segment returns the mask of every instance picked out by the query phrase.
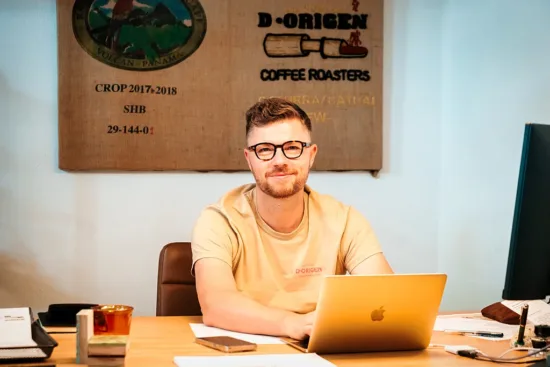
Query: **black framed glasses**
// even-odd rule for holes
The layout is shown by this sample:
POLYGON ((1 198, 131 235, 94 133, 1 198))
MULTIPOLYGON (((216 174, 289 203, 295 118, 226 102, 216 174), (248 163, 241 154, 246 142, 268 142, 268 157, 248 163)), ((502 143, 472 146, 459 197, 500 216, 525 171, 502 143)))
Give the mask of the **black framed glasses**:
POLYGON ((247 150, 254 151, 258 159, 265 161, 271 160, 275 155, 278 148, 280 148, 286 158, 291 159, 297 159, 302 155, 304 148, 309 147, 313 144, 309 142, 295 141, 288 141, 282 144, 277 145, 270 143, 259 143, 248 147, 247 150))

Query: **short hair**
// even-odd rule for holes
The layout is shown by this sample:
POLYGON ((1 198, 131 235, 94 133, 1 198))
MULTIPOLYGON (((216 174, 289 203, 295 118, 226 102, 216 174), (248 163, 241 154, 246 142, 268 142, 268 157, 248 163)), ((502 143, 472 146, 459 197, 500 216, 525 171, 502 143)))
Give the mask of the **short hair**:
POLYGON ((282 98, 272 97, 261 100, 248 109, 246 113, 246 136, 248 136, 250 131, 253 127, 262 127, 278 121, 289 119, 299 119, 311 133, 312 129, 312 126, 310 118, 305 111, 296 104, 282 98))

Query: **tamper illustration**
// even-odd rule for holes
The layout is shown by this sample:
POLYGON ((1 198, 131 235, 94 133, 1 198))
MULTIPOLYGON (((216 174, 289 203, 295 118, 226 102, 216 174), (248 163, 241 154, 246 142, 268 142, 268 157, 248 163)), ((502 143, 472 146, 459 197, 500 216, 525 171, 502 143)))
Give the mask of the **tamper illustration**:
POLYGON ((265 36, 263 44, 265 54, 269 57, 277 58, 290 57, 306 57, 312 52, 319 52, 322 58, 363 58, 367 56, 368 52, 366 47, 350 44, 347 40, 338 38, 329 38, 323 37, 319 39, 311 39, 309 35, 305 34, 274 34, 270 33, 265 36))

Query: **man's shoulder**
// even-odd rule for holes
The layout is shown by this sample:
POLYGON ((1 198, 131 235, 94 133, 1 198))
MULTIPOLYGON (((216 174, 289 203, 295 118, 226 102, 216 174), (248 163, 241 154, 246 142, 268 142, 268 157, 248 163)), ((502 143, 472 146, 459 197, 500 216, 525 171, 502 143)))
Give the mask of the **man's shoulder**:
POLYGON ((350 204, 347 204, 331 195, 318 192, 306 186, 306 192, 308 192, 310 196, 310 215, 317 216, 324 222, 332 226, 338 224, 342 225, 346 228, 360 226, 358 227, 365 226, 367 222, 367 218, 354 206, 350 204))
POLYGON ((319 192, 306 185, 305 189, 308 194, 310 198, 310 202, 319 209, 323 211, 324 214, 335 213, 347 215, 351 207, 351 206, 339 200, 333 196, 329 194, 319 192))
POLYGON ((195 237, 206 236, 210 236, 215 233, 225 235, 235 233, 246 226, 248 216, 253 216, 247 197, 254 186, 252 183, 234 188, 224 194, 215 201, 203 208, 198 217, 194 225, 193 232, 195 237))
POLYGON ((254 184, 245 184, 229 190, 225 193, 214 202, 208 205, 203 209, 203 213, 213 211, 218 213, 227 218, 237 215, 242 215, 247 214, 250 210, 249 198, 251 193, 255 186, 254 184))

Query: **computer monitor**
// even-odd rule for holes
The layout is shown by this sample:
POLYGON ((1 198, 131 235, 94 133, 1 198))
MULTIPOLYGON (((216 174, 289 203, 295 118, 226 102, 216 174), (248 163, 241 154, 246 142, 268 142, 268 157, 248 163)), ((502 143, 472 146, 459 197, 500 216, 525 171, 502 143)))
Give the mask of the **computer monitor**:
POLYGON ((550 125, 529 123, 525 125, 523 145, 513 220, 504 287, 502 297, 506 300, 527 300, 544 299, 550 295, 550 125))

